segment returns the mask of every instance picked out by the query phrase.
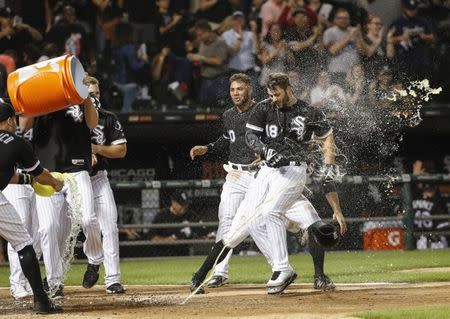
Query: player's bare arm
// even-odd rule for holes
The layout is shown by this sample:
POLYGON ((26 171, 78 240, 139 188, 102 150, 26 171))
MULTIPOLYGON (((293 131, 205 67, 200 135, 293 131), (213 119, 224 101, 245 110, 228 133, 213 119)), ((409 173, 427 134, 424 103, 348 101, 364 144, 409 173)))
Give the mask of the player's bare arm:
MULTIPOLYGON (((341 209, 338 193, 336 191, 326 192, 326 198, 333 211, 333 219, 338 223, 340 227, 340 231, 342 235, 347 231, 347 225, 341 209)), ((328 165, 335 165, 336 150, 335 141, 333 134, 329 134, 328 136, 324 138, 323 143, 323 148, 322 148, 324 159, 324 163, 328 165)), ((325 175, 325 183, 326 181, 328 175, 325 175)))
POLYGON ((196 145, 198 146, 194 146, 190 151, 190 156, 192 160, 194 160, 196 156, 200 156, 205 155, 208 151, 208 147, 203 145, 196 145))
POLYGON ((333 211, 333 220, 334 220, 338 223, 340 227, 340 231, 341 235, 345 234, 347 230, 347 224, 344 217, 341 209, 339 197, 337 192, 330 192, 325 195, 327 200, 333 211))
POLYGON ((50 173, 47 169, 44 169, 42 173, 36 176, 35 177, 33 181, 41 184, 48 185, 52 186, 57 191, 61 191, 64 185, 64 181, 54 177, 50 173))
POLYGON ((83 102, 84 108, 85 117, 86 121, 86 125, 87 125, 89 129, 93 129, 97 126, 98 122, 98 112, 95 107, 91 99, 92 98, 88 96, 83 102))
POLYGON ((127 145, 125 142, 124 144, 110 145, 101 145, 91 144, 92 146, 92 153, 96 155, 98 154, 107 158, 114 159, 120 158, 124 158, 126 156, 127 150, 127 145))

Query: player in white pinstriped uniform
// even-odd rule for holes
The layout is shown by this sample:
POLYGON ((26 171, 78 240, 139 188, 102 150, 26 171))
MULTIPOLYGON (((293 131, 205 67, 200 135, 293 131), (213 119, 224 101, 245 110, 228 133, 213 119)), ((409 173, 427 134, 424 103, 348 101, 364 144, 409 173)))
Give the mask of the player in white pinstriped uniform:
POLYGON ((61 312, 62 310, 59 306, 55 306, 49 299, 43 288, 41 276, 38 261, 32 245, 33 241, 23 223, 21 218, 14 207, 9 202, 3 194, 3 191, 8 184, 16 184, 31 185, 33 181, 52 186, 59 191, 63 186, 63 182, 57 180, 49 174, 48 170, 43 168, 33 152, 31 144, 15 134, 16 128, 16 115, 13 107, 3 99, 0 99, 0 152, 2 155, 0 158, 0 236, 6 239, 18 255, 19 262, 25 277, 32 289, 34 297, 34 303, 33 310, 41 314, 61 312), (16 172, 16 166, 22 167, 22 173, 16 172))
MULTIPOLYGON (((33 133, 33 142, 36 152, 46 166, 51 170, 69 174, 74 178, 81 196, 82 226, 85 237, 91 239, 84 242, 84 251, 90 263, 100 263, 103 257, 101 253, 101 236, 98 230, 97 220, 94 210, 94 199, 90 177, 92 154, 90 140, 90 130, 95 128, 98 123, 98 113, 94 105, 95 99, 89 97, 84 100, 83 105, 75 105, 63 110, 36 118, 34 122, 33 133)), ((50 197, 43 197, 37 196, 36 200, 39 223, 39 232, 41 236, 41 244, 47 276, 47 282, 50 287, 57 287, 54 297, 63 297, 63 286, 62 279, 64 272, 62 261, 62 255, 65 250, 65 244, 71 225, 67 213, 68 205, 66 199, 70 194, 70 188, 64 187, 62 191, 56 193, 50 197)))
MULTIPOLYGON (((119 243, 117 221, 117 209, 115 203, 114 196, 108 178, 107 173, 108 163, 107 158, 121 158, 125 157, 127 149, 126 145, 127 141, 122 127, 116 116, 112 113, 105 110, 98 104, 96 106, 99 113, 99 121, 97 126, 92 132, 93 169, 91 175, 91 179, 94 196, 94 208, 98 219, 99 231, 102 235, 102 243, 101 252, 104 256, 103 262, 105 270, 105 285, 107 293, 124 293, 125 291, 120 281, 119 248, 119 243)), ((83 287, 90 288, 97 282, 98 276, 99 264, 88 264, 87 268, 83 281, 83 287)), ((88 86, 89 93, 100 100, 100 93, 98 80, 92 77, 87 77, 86 82, 88 86)))
MULTIPOLYGON (((190 154, 192 159, 206 154, 219 155, 229 153, 229 163, 223 166, 227 174, 225 184, 223 185, 219 207, 218 215, 219 219, 219 224, 216 238, 216 242, 221 241, 228 233, 237 210, 244 197, 256 171, 257 166, 251 164, 257 159, 253 151, 245 145, 245 125, 254 105, 252 101, 252 90, 250 78, 244 74, 235 74, 230 79, 230 95, 234 105, 233 107, 225 111, 222 117, 223 127, 223 134, 216 142, 203 146, 196 146, 191 149, 190 154)), ((216 266, 212 280, 208 284, 209 287, 217 287, 225 284, 228 280, 228 263, 233 251, 230 251, 227 256, 221 263, 216 266)))
MULTIPOLYGON (((28 185, 10 184, 3 190, 3 194, 14 207, 18 213, 25 227, 33 240, 33 247, 36 253, 38 260, 41 256, 40 239, 38 229, 39 225, 36 213, 36 204, 35 193, 32 187, 28 185)), ((10 287, 11 295, 16 299, 25 297, 32 294, 32 290, 28 282, 21 269, 19 258, 17 252, 15 252, 10 243, 8 243, 7 250, 10 269, 10 287)), ((24 128, 22 129, 27 131, 26 134, 22 134, 22 130, 19 125, 15 135, 28 139, 30 138, 29 130, 24 128)), ((19 119, 19 124, 23 123, 21 116, 19 119)))
MULTIPOLYGON (((301 195, 306 177, 306 163, 307 159, 295 154, 290 158, 276 156, 274 162, 267 161, 258 173, 257 177, 249 186, 247 193, 236 214, 231 229, 224 240, 216 244, 198 272, 194 276, 191 283, 191 290, 197 288, 204 278, 223 248, 226 252, 241 242, 252 230, 261 228, 261 223, 265 224, 267 233, 265 240, 270 243, 277 242, 271 248, 268 260, 272 266, 273 274, 268 283, 269 293, 274 294, 280 293, 297 277, 288 261, 284 220, 286 218, 298 224, 305 229, 322 222, 317 214, 305 197, 301 195), (248 223, 249 214, 258 213, 258 210, 262 210, 257 217, 248 223)), ((300 114, 305 115, 303 119, 303 131, 308 130, 308 139, 313 131, 317 136, 329 135, 329 127, 326 121, 317 119, 315 114, 307 114, 314 111, 304 105, 299 105, 302 106, 300 114)), ((260 124, 261 120, 272 122, 274 118, 264 118, 271 110, 272 106, 267 103, 256 106, 247 126, 258 131, 264 132, 264 128, 253 124, 260 124)), ((288 116, 284 115, 284 123, 280 123, 278 117, 279 132, 285 131, 289 132, 291 128, 286 127, 288 116)), ((278 136, 271 127, 267 126, 267 138, 274 138, 278 136)), ((338 221, 345 227, 345 222, 339 208, 336 212, 338 221)), ((248 141, 249 146, 254 146, 251 141, 257 141, 261 144, 258 135, 248 141)), ((266 153, 261 153, 268 159, 267 147, 263 143, 266 153)), ((287 102, 282 99, 282 106, 287 102)), ((255 151, 262 151, 253 147, 255 151)), ((276 151, 281 153, 282 148, 276 151)), ((294 104, 299 102, 295 99, 294 104)))
MULTIPOLYGON (((300 223, 289 215, 289 211, 297 202, 306 200, 302 194, 306 179, 306 163, 311 162, 311 140, 320 140, 324 142, 321 148, 323 155, 323 161, 327 169, 333 170, 335 161, 335 150, 334 139, 331 128, 323 113, 300 100, 295 97, 287 75, 280 73, 270 74, 267 89, 270 99, 258 105, 247 124, 246 140, 248 145, 265 159, 266 165, 261 168, 255 181, 254 192, 249 189, 249 193, 239 209, 252 211, 256 209, 261 202, 270 202, 262 209, 261 218, 265 220, 269 241, 274 244, 272 254, 274 267, 279 269, 274 272, 267 285, 269 293, 278 293, 284 290, 296 276, 291 267, 288 260, 285 226, 285 218, 300 223)), ((333 243, 337 238, 337 234, 333 227, 311 219, 303 226, 310 227, 317 240, 323 243, 333 243), (322 234, 326 229, 328 238, 323 239, 322 234)), ((342 227, 341 232, 345 232, 345 221, 340 208, 337 192, 331 192, 337 207, 333 207, 334 217, 342 227)), ((232 246, 233 238, 224 241, 232 246)))

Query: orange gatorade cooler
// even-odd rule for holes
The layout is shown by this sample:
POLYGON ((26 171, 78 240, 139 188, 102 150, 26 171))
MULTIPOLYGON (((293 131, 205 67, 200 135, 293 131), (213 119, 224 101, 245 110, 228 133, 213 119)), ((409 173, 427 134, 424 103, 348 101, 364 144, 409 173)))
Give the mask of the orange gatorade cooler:
POLYGON ((21 68, 9 74, 7 81, 7 88, 10 99, 16 111, 29 116, 42 115, 60 110, 72 105, 79 104, 88 96, 88 88, 82 82, 85 76, 85 72, 79 60, 75 56, 65 55, 21 68))
POLYGON ((404 247, 404 233, 403 228, 401 222, 394 221, 392 222, 366 222, 363 226, 363 242, 364 250, 402 250, 404 247))

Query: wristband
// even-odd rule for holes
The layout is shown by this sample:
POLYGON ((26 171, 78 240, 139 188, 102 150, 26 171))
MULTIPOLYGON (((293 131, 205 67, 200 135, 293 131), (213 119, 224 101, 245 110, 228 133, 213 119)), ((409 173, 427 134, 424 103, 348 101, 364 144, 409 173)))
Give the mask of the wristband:
POLYGON ((33 179, 32 175, 28 174, 19 173, 18 176, 18 184, 32 184, 33 179))

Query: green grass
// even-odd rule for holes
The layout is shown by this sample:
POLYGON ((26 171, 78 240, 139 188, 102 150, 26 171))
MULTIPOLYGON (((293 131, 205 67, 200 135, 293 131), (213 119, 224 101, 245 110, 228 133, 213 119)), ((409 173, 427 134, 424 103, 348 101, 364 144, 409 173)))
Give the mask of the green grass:
POLYGON ((450 305, 445 307, 435 307, 419 308, 398 310, 380 311, 375 311, 360 313, 353 314, 352 316, 367 319, 412 319, 446 319, 450 318, 450 305))
MULTIPOLYGON (((344 252, 331 252, 326 255, 325 271, 336 283, 381 282, 413 282, 450 281, 450 272, 419 272, 401 273, 396 271, 405 269, 439 267, 450 267, 450 250, 414 251, 344 252)), ((159 258, 136 261, 121 261, 122 280, 124 284, 187 284, 193 273, 200 265, 204 257, 159 258)), ((270 276, 271 272, 269 267, 262 256, 246 257, 233 256, 230 266, 230 275, 233 283, 265 283, 270 276)), ((310 255, 302 253, 290 256, 290 261, 299 275, 297 282, 312 282, 313 272, 313 267, 310 255)), ((80 285, 86 265, 77 263, 72 265, 65 284, 70 285, 80 285)), ((0 269, 0 286, 8 286, 9 267, 3 265, 0 269)))

